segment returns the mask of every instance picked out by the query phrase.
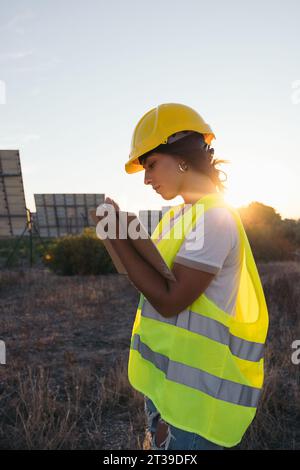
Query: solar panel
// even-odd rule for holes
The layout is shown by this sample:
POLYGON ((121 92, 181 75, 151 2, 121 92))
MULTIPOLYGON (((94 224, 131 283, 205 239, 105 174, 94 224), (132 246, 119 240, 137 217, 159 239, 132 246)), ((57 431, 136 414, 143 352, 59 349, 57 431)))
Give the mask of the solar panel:
POLYGON ((73 234, 80 234, 85 227, 94 226, 94 223, 90 216, 89 211, 97 208, 99 204, 103 203, 105 198, 105 194, 34 194, 36 209, 36 218, 39 231, 41 237, 58 237, 73 234))
POLYGON ((26 226, 26 207, 21 168, 20 162, 19 151, 17 150, 0 150, 0 237, 5 238, 13 236, 18 236, 22 234, 26 226))

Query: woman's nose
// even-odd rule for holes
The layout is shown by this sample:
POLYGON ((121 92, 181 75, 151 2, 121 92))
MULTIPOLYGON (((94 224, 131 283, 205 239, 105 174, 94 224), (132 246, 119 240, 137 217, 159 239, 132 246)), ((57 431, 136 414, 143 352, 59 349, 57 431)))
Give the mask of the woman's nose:
POLYGON ((146 185, 151 183, 150 179, 145 172, 144 180, 144 184, 146 184, 146 185))

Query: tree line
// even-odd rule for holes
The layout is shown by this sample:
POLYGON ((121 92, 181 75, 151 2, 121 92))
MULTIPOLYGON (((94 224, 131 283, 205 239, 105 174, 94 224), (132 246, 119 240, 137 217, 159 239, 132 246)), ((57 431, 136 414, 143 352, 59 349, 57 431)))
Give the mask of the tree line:
POLYGON ((255 259, 261 261, 300 260, 300 219, 292 219, 286 218, 282 219, 281 215, 272 207, 258 202, 252 202, 246 207, 237 208, 239 213, 249 240, 255 259))

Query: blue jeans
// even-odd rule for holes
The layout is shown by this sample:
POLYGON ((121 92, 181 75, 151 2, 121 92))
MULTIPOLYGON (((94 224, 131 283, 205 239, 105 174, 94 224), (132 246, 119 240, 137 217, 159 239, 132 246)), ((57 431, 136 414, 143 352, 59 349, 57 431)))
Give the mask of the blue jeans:
POLYGON ((161 421, 165 423, 161 418, 160 414, 153 403, 148 397, 144 396, 144 404, 147 421, 146 431, 151 434, 151 450, 223 450, 223 447, 212 442, 197 434, 179 429, 167 423, 168 429, 166 439, 161 443, 160 447, 157 446, 156 441, 156 436, 155 436, 158 424, 161 421))

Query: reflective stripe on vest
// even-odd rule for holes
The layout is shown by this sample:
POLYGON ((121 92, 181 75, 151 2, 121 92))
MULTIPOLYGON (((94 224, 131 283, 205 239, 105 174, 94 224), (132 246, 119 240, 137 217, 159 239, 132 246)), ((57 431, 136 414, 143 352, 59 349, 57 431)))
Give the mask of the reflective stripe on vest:
POLYGON ((173 325, 207 337, 224 345, 228 346, 232 354, 242 359, 256 362, 263 358, 264 344, 255 342, 251 342, 238 337, 231 334, 228 327, 213 319, 188 309, 185 310, 178 315, 168 318, 164 317, 158 313, 145 297, 141 315, 161 322, 168 323, 173 325))
POLYGON ((240 384, 229 380, 223 379, 206 372, 169 359, 168 357, 153 351, 145 344, 140 340, 140 336, 136 334, 133 338, 131 347, 139 352, 144 359, 150 361, 156 367, 166 374, 166 379, 174 381, 181 384, 189 386, 216 398, 232 403, 249 407, 256 407, 260 396, 261 389, 240 384))

